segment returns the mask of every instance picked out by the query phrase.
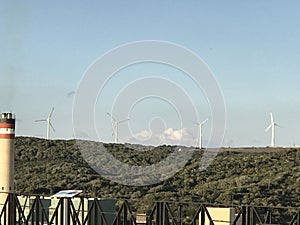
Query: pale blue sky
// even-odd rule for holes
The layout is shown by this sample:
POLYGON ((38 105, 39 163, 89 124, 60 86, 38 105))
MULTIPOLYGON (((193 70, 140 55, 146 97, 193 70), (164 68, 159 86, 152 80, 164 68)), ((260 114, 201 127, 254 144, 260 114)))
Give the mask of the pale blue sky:
MULTIPOLYGON (((275 119, 282 127, 277 129, 276 141, 278 145, 300 145, 300 132, 298 128, 300 124, 300 91, 299 87, 300 75, 300 29, 300 3, 296 1, 134 1, 49 1, 0 1, 0 111, 14 111, 18 119, 17 126, 17 135, 45 137, 45 124, 36 124, 33 120, 46 118, 52 106, 55 106, 52 122, 57 132, 50 134, 54 138, 73 138, 72 125, 72 110, 73 96, 66 96, 70 91, 74 91, 88 67, 99 57, 117 46, 130 42, 145 40, 159 40, 172 42, 188 48, 199 56, 210 67, 223 92, 227 110, 227 126, 223 146, 267 146, 270 141, 270 134, 264 131, 269 124, 269 112, 272 111, 275 119)), ((111 102, 120 89, 127 83, 142 76, 164 76, 187 89, 197 108, 200 121, 209 115, 206 99, 188 80, 180 78, 181 74, 168 68, 146 66, 123 70, 123 74, 134 74, 129 78, 115 78, 108 84, 106 93, 100 96, 96 104, 96 111, 99 118, 95 119, 102 141, 113 142, 112 131, 109 118, 106 114, 112 107, 111 102)), ((134 133, 143 131, 150 117, 161 116, 167 124, 165 128, 158 120, 158 125, 152 124, 153 131, 158 133, 167 128, 180 129, 177 115, 170 112, 154 99, 139 105, 129 123, 134 133)), ((120 140, 129 141, 131 134, 126 131, 124 123, 120 128, 120 140)), ((196 139, 197 129, 192 123, 187 128, 192 137, 196 139)), ((119 111, 113 112, 118 119, 127 118, 128 112, 119 111)), ((210 122, 204 128, 204 143, 208 141, 210 122)))

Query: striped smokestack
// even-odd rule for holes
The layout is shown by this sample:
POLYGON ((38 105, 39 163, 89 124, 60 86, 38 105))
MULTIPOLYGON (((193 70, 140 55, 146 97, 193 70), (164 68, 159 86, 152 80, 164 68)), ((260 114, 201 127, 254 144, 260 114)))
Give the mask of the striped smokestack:
POLYGON ((2 113, 0 119, 0 212, 4 212, 3 216, 0 219, 0 224, 5 224, 11 225, 16 224, 15 221, 14 205, 12 201, 12 195, 9 195, 9 193, 14 193, 14 159, 15 125, 15 119, 12 113, 2 113), (3 208, 6 201, 6 199, 11 199, 5 207, 5 209, 3 208))
MULTIPOLYGON (((3 113, 1 114, 0 123, 0 156, 1 154, 0 161, 0 192, 9 193, 13 193, 14 191, 14 153, 15 131, 15 119, 12 113, 3 113)), ((0 196, 0 201, 2 200, 0 196)))

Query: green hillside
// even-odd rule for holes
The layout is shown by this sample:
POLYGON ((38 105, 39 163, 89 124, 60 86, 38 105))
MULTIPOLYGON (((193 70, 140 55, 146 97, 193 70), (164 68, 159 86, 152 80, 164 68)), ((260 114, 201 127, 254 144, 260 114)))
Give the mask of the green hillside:
MULTIPOLYGON (((85 161, 82 157, 75 140, 53 140, 49 141, 42 139, 27 137, 16 137, 15 184, 16 192, 22 194, 42 194, 48 196, 62 189, 82 189, 85 196, 94 197, 129 199, 133 202, 141 202, 135 206, 146 209, 157 200, 192 201, 227 204, 240 204, 300 207, 300 148, 273 149, 268 148, 264 149, 257 148, 241 149, 223 149, 205 171, 199 171, 199 164, 203 152, 199 150, 194 152, 193 157, 182 170, 167 180, 152 186, 133 187, 117 184, 101 177, 85 161)), ((158 162, 169 155, 177 148, 173 146, 161 146, 148 151, 135 151, 132 145, 112 144, 104 144, 110 153, 121 161, 134 165, 150 165, 158 162)), ((86 142, 87 146, 98 145, 94 142, 86 142)), ((143 146, 133 146, 141 149, 143 146)))

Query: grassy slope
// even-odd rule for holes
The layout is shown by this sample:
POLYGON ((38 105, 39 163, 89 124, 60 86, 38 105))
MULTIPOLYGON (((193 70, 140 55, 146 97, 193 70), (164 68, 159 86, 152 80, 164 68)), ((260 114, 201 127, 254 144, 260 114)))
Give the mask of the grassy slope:
MULTIPOLYGON (((17 137, 16 141, 15 180, 16 192, 23 194, 39 194, 50 195, 62 189, 82 189, 86 196, 94 197, 125 198, 143 203, 141 207, 146 209, 156 200, 193 201, 199 201, 226 204, 246 204, 276 206, 300 206, 300 149, 279 149, 275 151, 270 149, 247 149, 241 150, 223 149, 206 170, 200 172, 199 165, 202 155, 202 151, 195 152, 192 158, 182 170, 167 180, 155 185, 140 187, 131 187, 117 184, 101 177, 85 162, 74 140, 62 140, 48 141, 41 139, 25 137, 17 137)), ((151 165, 168 156, 176 148, 169 146, 160 146, 150 151, 135 151, 129 146, 109 144, 104 145, 117 159, 135 165, 151 165)), ((91 142, 87 145, 97 145, 91 142)))

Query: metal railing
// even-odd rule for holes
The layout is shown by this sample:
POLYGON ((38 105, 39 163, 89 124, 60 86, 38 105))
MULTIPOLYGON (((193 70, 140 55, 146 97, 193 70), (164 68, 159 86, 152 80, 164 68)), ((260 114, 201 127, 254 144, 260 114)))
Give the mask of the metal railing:
POLYGON ((186 203, 176 202, 155 202, 151 210, 145 213, 145 221, 137 223, 136 217, 138 213, 132 211, 130 204, 127 200, 122 201, 117 211, 107 211, 101 204, 97 198, 93 199, 88 206, 84 198, 80 198, 76 204, 71 198, 65 198, 57 199, 54 205, 52 205, 42 196, 28 196, 20 200, 22 197, 15 194, 9 193, 6 199, 0 207, 0 225, 17 225, 15 224, 33 225, 37 224, 42 225, 132 225, 140 225, 141 223, 145 225, 216 225, 220 224, 237 225, 279 224, 294 225, 300 225, 300 208, 276 207, 244 206, 224 206, 190 202, 186 203), (213 208, 224 209, 230 209, 229 212, 234 211, 230 219, 223 220, 212 214, 213 208))

